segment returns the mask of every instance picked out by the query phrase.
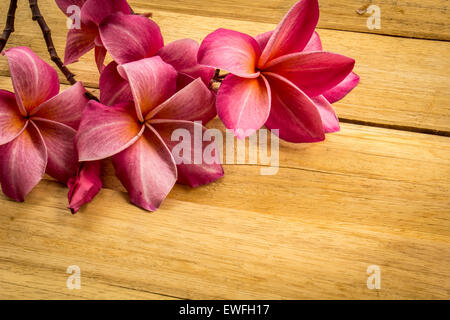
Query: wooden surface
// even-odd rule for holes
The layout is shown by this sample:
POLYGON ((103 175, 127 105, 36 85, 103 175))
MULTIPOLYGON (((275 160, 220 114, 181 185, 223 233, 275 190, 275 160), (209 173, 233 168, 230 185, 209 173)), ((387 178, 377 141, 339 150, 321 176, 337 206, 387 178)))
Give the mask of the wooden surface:
MULTIPOLYGON (((435 131, 439 134, 450 135, 450 106, 448 102, 450 89, 450 42, 392 37, 355 32, 327 30, 319 29, 325 49, 353 57, 357 62, 355 70, 362 78, 361 83, 351 96, 335 105, 341 120, 380 126, 386 126, 423 132, 435 131)), ((217 17, 207 17, 157 10, 143 2, 135 4, 132 0, 131 3, 137 12, 153 12, 155 20, 160 24, 166 43, 182 38, 190 37, 200 42, 206 35, 220 27, 235 29, 254 35, 273 29, 275 24, 235 20, 217 17)), ((20 5, 17 20, 22 22, 16 26, 16 31, 11 37, 9 46, 25 45, 30 47, 42 57, 50 62, 38 25, 30 19, 31 15, 28 6, 20 5)), ((65 19, 50 0, 45 0, 41 10, 47 19, 53 34, 55 45, 63 56, 67 31, 65 27, 65 19)), ((87 86, 98 87, 98 72, 93 62, 93 54, 89 54, 70 67, 87 86)), ((8 75, 6 59, 0 59, 0 75, 8 75)), ((0 21, 4 20, 6 12, 2 11, 0 21)), ((253 6, 246 9, 247 13, 254 10, 253 6)), ((164 1, 170 3, 177 1, 164 1)))
MULTIPOLYGON (((365 27, 365 19, 354 13, 365 1, 320 1, 322 10, 320 27, 338 30, 319 29, 325 48, 357 58, 356 70, 363 82, 351 95, 335 106, 343 122, 341 133, 329 135, 324 143, 306 145, 280 144, 280 169, 276 176, 260 176, 260 165, 225 165, 225 178, 216 183, 193 190, 183 186, 176 186, 158 212, 147 213, 130 204, 123 188, 115 177, 110 163, 106 160, 103 172, 105 187, 97 198, 74 217, 67 210, 67 189, 50 179, 43 180, 29 196, 25 204, 15 203, 0 194, 0 298, 61 298, 235 299, 297 299, 302 298, 399 299, 450 299, 450 137, 450 42, 429 39, 449 40, 447 1, 378 1, 382 11, 382 35, 371 34, 365 27), (381 267, 381 290, 368 290, 366 269, 370 264, 381 267), (68 290, 66 268, 77 264, 81 269, 81 290, 68 290)), ((191 37, 199 41, 219 26, 236 29, 254 35, 271 29, 293 1, 204 1, 130 1, 136 12, 153 11, 155 20, 161 25, 167 43, 179 38, 191 37)), ((31 20, 27 5, 21 1, 15 31, 8 46, 28 45, 42 57, 48 58, 39 29, 31 20)), ((39 1, 53 33, 58 52, 64 52, 65 18, 51 1, 39 1)), ((91 54, 71 67, 78 79, 95 88, 98 78, 91 54)), ((5 59, 0 59, 0 88, 12 90, 5 59)), ((224 129, 216 118, 209 126, 224 129)), ((2 10, 0 18, 3 22, 6 12, 2 10)), ((1 0, 1 8, 8 2, 1 0)))
MULTIPOLYGON (((450 26, 449 21, 450 5, 448 0, 346 0, 320 0, 321 15, 320 28, 365 32, 404 36, 419 38, 450 40, 450 26), (382 26, 381 30, 367 30, 366 21, 370 14, 365 11, 371 4, 379 6, 381 10, 382 26)), ((246 0, 189 0, 154 0, 150 1, 140 0, 130 2, 136 6, 150 8, 154 10, 159 10, 205 16, 236 19, 254 22, 261 22, 278 23, 296 0, 266 0, 262 1, 246 0)))

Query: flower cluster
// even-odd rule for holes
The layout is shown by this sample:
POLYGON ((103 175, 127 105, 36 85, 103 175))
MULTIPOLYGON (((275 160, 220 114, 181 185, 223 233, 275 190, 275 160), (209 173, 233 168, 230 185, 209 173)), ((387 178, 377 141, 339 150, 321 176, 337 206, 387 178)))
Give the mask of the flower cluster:
MULTIPOLYGON (((352 72, 355 63, 353 59, 324 51, 316 28, 319 16, 318 0, 299 0, 274 30, 254 37, 232 30, 220 29, 208 35, 200 45, 195 40, 183 39, 165 45, 159 26, 145 15, 134 14, 125 0, 55 0, 65 14, 69 6, 76 5, 81 8, 80 29, 71 29, 68 34, 64 61, 67 66, 95 47, 95 57, 100 76, 100 101, 87 100, 82 84, 78 83, 58 95, 59 83, 56 71, 25 47, 8 49, 5 53, 9 63, 15 93, 0 90, 0 181, 5 195, 21 202, 45 173, 68 185, 70 207, 74 213, 96 195, 101 187, 101 160, 111 158, 118 178, 126 188, 133 203, 147 210, 156 210, 177 182, 195 187, 216 181, 224 175, 220 161, 195 163, 175 161, 173 132, 180 128, 194 136, 196 131, 205 132, 204 125, 218 115, 228 129, 232 130, 238 138, 243 139, 264 126, 279 133, 280 138, 293 143, 319 142, 325 139, 325 134, 339 131, 339 121, 331 104, 341 99, 359 83, 359 77, 352 72), (107 52, 114 61, 104 66, 107 52), (215 81, 222 82, 217 91, 211 84, 215 81), (226 71, 226 76, 217 78, 218 70, 226 71)), ((197 145, 193 142, 189 153, 202 152, 208 145, 197 145)), ((190 159, 191 153, 180 155, 190 159)))

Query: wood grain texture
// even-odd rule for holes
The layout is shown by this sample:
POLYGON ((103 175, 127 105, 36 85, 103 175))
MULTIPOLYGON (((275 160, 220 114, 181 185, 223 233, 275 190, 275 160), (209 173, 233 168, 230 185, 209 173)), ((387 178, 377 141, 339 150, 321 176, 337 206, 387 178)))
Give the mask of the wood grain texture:
MULTIPOLYGON (((365 298, 384 299, 407 298, 441 299, 450 297, 450 278, 447 271, 450 261, 449 205, 450 143, 449 138, 353 125, 343 125, 342 133, 331 135, 325 143, 310 145, 281 144, 281 169, 276 176, 259 176, 259 165, 226 165, 226 176, 219 182, 194 190, 178 185, 157 213, 147 213, 131 205, 109 166, 103 170, 106 187, 97 198, 74 217, 65 209, 67 189, 54 181, 44 181, 30 194, 25 205, 12 202, 0 195, 1 218, 0 267, 2 271, 2 281, 11 285, 26 282, 31 289, 23 290, 23 297, 40 298, 43 294, 40 289, 49 287, 46 297, 71 297, 92 298, 114 296, 128 299, 128 290, 135 292, 135 296, 153 298, 153 294, 190 299, 232 299, 365 298), (85 281, 79 293, 67 290, 65 269, 72 264, 80 266, 85 281), (366 270, 369 265, 380 265, 382 272, 382 289, 374 292, 366 288, 366 270)), ((15 294, 8 290, 4 297, 11 297, 15 294)))
MULTIPOLYGON (((340 118, 344 121, 368 123, 372 125, 391 126, 402 129, 436 132, 450 136, 450 42, 398 38, 369 34, 328 30, 319 30, 326 50, 343 54, 355 58, 357 62, 355 71, 361 76, 361 84, 347 97, 335 105, 340 118)), ((188 37, 201 41, 207 34, 220 27, 235 29, 254 35, 273 29, 275 25, 271 24, 181 14, 157 10, 153 10, 155 20, 160 24, 166 42, 188 37)), ((20 23, 12 36, 8 47, 23 45, 29 46, 42 57, 49 60, 38 25, 31 20, 28 7, 21 5, 18 9, 18 19, 20 23)), ((67 30, 60 26, 65 26, 65 18, 58 10, 55 4, 49 0, 43 0, 42 11, 52 29, 56 46, 61 55, 63 54, 67 30)), ((98 87, 98 73, 91 53, 69 67, 84 84, 93 87, 98 87)), ((8 75, 6 59, 0 58, 0 75, 8 75)), ((149 11, 146 6, 134 6, 137 12, 149 11)))
MULTIPOLYGON (((320 16, 319 27, 323 28, 373 33, 431 39, 450 40, 449 9, 449 0, 399 0, 395 1, 389 0, 319 0, 320 8, 320 16), (370 16, 365 10, 371 4, 379 6, 381 10, 381 29, 369 30, 367 26, 367 20, 370 16)), ((230 0, 226 1, 218 0, 193 0, 189 1, 181 0, 155 0, 151 1, 139 0, 132 0, 130 5, 144 8, 148 11, 155 10, 164 10, 172 12, 184 13, 203 16, 270 23, 278 23, 297 0, 267 0, 263 1, 241 0, 230 0)))
MULTIPOLYGON (((357 299, 450 299, 450 137, 343 123, 341 133, 329 135, 324 143, 301 145, 280 142, 280 170, 275 176, 260 176, 260 164, 225 165, 225 177, 216 183, 195 189, 177 185, 157 213, 149 213, 131 205, 108 160, 103 162, 103 178, 105 187, 93 201, 73 217, 67 209, 67 188, 47 177, 32 191, 25 203, 15 203, 0 193, 0 298, 5 299, 296 299, 304 298, 357 299), (378 265, 381 269, 381 290, 369 290, 366 285, 368 265, 378 265), (68 290, 66 268, 77 264, 81 269, 81 290, 68 290)), ((394 125, 405 129, 424 129, 450 133, 450 109, 449 42, 398 38, 371 34, 331 30, 319 30, 326 48, 354 57, 358 61, 357 72, 364 78, 359 88, 336 106, 343 120, 368 122, 378 125, 394 125)), ((246 0, 216 2, 214 17, 205 16, 212 7, 199 7, 198 12, 184 11, 189 2, 178 2, 180 11, 174 12, 170 6, 177 1, 156 2, 157 10, 145 1, 131 1, 136 12, 153 11, 167 42, 189 36, 199 41, 208 33, 220 26, 240 30, 254 35, 274 28, 274 23, 260 23, 259 14, 246 0), (233 10, 246 17, 227 16, 226 10, 233 10)), ((47 53, 38 28, 31 20, 28 7, 22 3, 18 10, 18 25, 9 45, 27 45, 47 59, 47 53)), ((44 14, 53 30, 58 51, 63 52, 66 31, 64 19, 51 0, 40 1, 44 14)), ((99 78, 90 54, 71 68, 85 84, 95 87, 99 78)), ((13 90, 4 57, 0 59, 0 89, 13 90)), ((286 2, 269 0, 257 7, 275 15, 286 2)), ((436 1, 422 1, 422 9, 447 5, 436 1)), ((341 1, 333 7, 338 11, 355 1, 341 1)), ((208 126, 225 130, 219 120, 215 119, 208 126)), ((409 1, 408 6, 419 7, 415 1, 409 1)), ((327 1, 321 1, 322 8, 325 13, 327 1)))

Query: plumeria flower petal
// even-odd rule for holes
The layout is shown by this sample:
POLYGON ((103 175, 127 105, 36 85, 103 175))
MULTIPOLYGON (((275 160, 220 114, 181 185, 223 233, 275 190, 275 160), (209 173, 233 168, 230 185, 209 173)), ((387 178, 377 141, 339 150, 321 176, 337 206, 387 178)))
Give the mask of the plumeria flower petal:
POLYGON ((319 112, 322 122, 325 133, 332 133, 340 131, 340 127, 339 120, 337 116, 335 111, 328 100, 322 95, 315 97, 311 98, 319 112))
MULTIPOLYGON (((174 145, 170 138, 174 129, 183 129, 193 132, 196 127, 203 133, 205 129, 202 125, 181 118, 192 120, 211 120, 215 97, 199 77, 180 91, 176 92, 177 73, 173 67, 157 56, 117 66, 119 73, 129 84, 133 97, 133 101, 110 106, 91 101, 84 112, 76 140, 80 161, 91 161, 111 157, 118 177, 130 194, 130 200, 135 204, 147 210, 153 211, 158 208, 177 181, 196 186, 214 181, 224 175, 219 161, 211 163, 177 163, 169 148, 174 145)), ((106 67, 101 84, 102 88, 115 88, 119 82, 115 71, 117 64, 106 67)), ((117 100, 114 96, 107 94, 102 96, 108 103, 117 100)), ((206 146, 202 143, 200 147, 203 156, 203 150, 206 146)))
POLYGON ((7 57, 11 75, 12 82, 18 105, 22 115, 26 115, 44 102, 57 94, 60 88, 58 76, 56 70, 42 60, 30 49, 26 47, 16 47, 3 53, 7 57))
POLYGON ((124 102, 133 101, 133 97, 129 83, 121 76, 117 70, 118 64, 113 61, 105 68, 101 74, 99 86, 100 90, 100 101, 104 104, 110 106, 124 102))
POLYGON ((78 212, 83 205, 92 201, 92 200, 98 193, 101 189, 102 185, 102 182, 100 177, 101 165, 99 161, 94 161, 92 162, 87 162, 81 163, 78 169, 76 176, 72 177, 68 182, 69 191, 68 195, 69 205, 70 210, 74 213, 78 212))
MULTIPOLYGON (((206 128, 197 122, 204 123, 208 122, 215 116, 214 105, 215 97, 207 87, 203 84, 202 80, 198 78, 158 107, 146 117, 151 125, 156 130, 170 150, 178 143, 171 140, 171 134, 177 129, 181 128, 190 132, 191 142, 191 146, 196 146, 194 141, 196 127, 203 136, 206 128)), ((213 159, 210 163, 203 162, 199 164, 192 163, 196 148, 194 147, 189 155, 182 155, 186 158, 181 164, 177 164, 178 174, 178 182, 184 184, 194 187, 200 186, 215 181, 223 176, 223 170, 218 158, 213 159)), ((203 142, 202 149, 206 148, 209 142, 203 142)))
POLYGON ((215 101, 215 97, 203 83, 201 79, 197 78, 178 93, 167 100, 146 116, 146 119, 167 119, 193 121, 200 121, 205 124, 212 120, 216 116, 215 101), (180 106, 189 106, 189 108, 185 107, 180 109, 180 106))
POLYGON ((11 141, 15 138, 25 129, 27 122, 23 117, 19 111, 15 97, 14 93, 8 92, 10 91, 0 90, 0 145, 6 144, 11 141))
POLYGON ((266 46, 274 31, 269 31, 262 34, 257 35, 255 38, 255 39, 260 47, 261 51, 262 52, 266 46))
POLYGON ((355 60, 341 55, 325 52, 307 52, 305 53, 296 53, 283 56, 274 60, 267 64, 265 71, 278 74, 288 79, 304 92, 311 97, 317 96, 334 87, 344 80, 354 68, 355 60))
POLYGON ((218 29, 206 37, 202 43, 198 55, 198 60, 201 64, 216 68, 221 69, 234 74, 240 77, 249 78, 255 78, 260 75, 256 70, 257 63, 261 53, 261 49, 255 39, 245 34, 236 31, 224 29, 218 29))
POLYGON ((106 57, 107 51, 103 46, 101 46, 95 45, 95 59, 97 67, 100 73, 104 70, 105 67, 104 62, 106 57))
POLYGON ((311 37, 311 38, 303 50, 298 52, 308 52, 323 51, 322 43, 319 35, 316 30, 311 37))
POLYGON ((334 87, 324 92, 323 95, 330 103, 334 103, 341 100, 349 93, 358 85, 360 81, 360 77, 352 71, 344 80, 334 87))
POLYGON ((4 193, 16 201, 23 201, 25 197, 40 180, 45 172, 65 184, 77 170, 77 156, 74 144, 75 130, 79 124, 81 112, 86 104, 85 90, 80 82, 59 94, 59 82, 56 71, 29 49, 24 47, 17 47, 8 50, 4 53, 8 60, 15 94, 5 91, 0 91, 0 151, 2 155, 0 162, 0 180, 4 193))
MULTIPOLYGON (((200 164, 191 163, 195 156, 195 152, 196 148, 191 148, 191 153, 178 155, 183 159, 181 163, 177 165, 178 178, 177 182, 183 184, 188 185, 192 187, 196 187, 211 183, 224 176, 224 172, 219 162, 218 154, 214 155, 214 159, 210 159, 213 163, 207 163, 204 161, 200 164)), ((194 138, 196 129, 203 135, 207 129, 203 126, 196 122, 180 120, 158 120, 156 119, 150 122, 151 126, 156 130, 164 142, 171 151, 179 143, 176 141, 172 141, 171 137, 173 132, 178 129, 183 129, 190 133, 191 140, 190 142, 191 146, 195 146, 194 138)), ((201 148, 202 152, 211 142, 202 142, 201 148)))
POLYGON ((198 64, 197 57, 200 46, 195 40, 189 39, 181 39, 168 44, 160 49, 157 54, 167 63, 171 65, 183 76, 187 79, 188 84, 198 78, 201 78, 205 85, 209 85, 210 81, 214 77, 215 69, 213 68, 202 66, 198 64))
POLYGON ((3 193, 7 196, 17 201, 21 202, 25 200, 25 196, 35 187, 44 176, 47 163, 47 150, 44 142, 36 126, 32 123, 28 122, 27 128, 16 138, 12 141, 6 144, 0 146, 0 154, 2 155, 0 159, 0 179, 3 193))
POLYGON ((77 130, 80 122, 82 113, 88 101, 85 95, 86 91, 81 82, 77 82, 76 84, 61 92, 61 93, 46 101, 36 108, 29 114, 33 116, 59 122, 72 128, 77 130))
MULTIPOLYGON (((321 51, 323 50, 322 45, 319 34, 316 31, 312 34, 311 38, 304 48, 303 50, 297 52, 306 52, 321 51)), ((260 46, 261 50, 264 50, 267 44, 274 32, 274 30, 272 31, 266 32, 262 34, 257 35, 255 38, 256 40, 260 46)))
POLYGON ((153 21, 145 17, 137 15, 125 15, 120 13, 111 15, 102 22, 99 27, 101 39, 113 59, 119 64, 123 64, 154 56, 164 45, 163 38, 159 26, 153 21), (123 46, 125 42, 127 45, 123 46))
POLYGON ((141 207, 148 210, 155 210, 166 196, 177 180, 176 165, 170 152, 159 137, 147 126, 140 123, 136 116, 134 106, 125 104, 111 107, 104 106, 92 100, 83 114, 83 119, 76 140, 81 161, 95 160, 112 156, 116 174, 128 191, 132 202, 141 207))
MULTIPOLYGON (((331 104, 343 99, 350 92, 358 85, 360 81, 360 77, 355 73, 351 72, 344 80, 333 88, 326 91, 322 94, 329 102, 331 104)), ((306 46, 303 51, 304 52, 322 51, 323 49, 321 40, 319 34, 315 32, 306 46)), ((339 127, 334 123, 332 131, 328 132, 333 132, 340 131, 335 129, 339 127)), ((320 109, 320 103, 318 107, 320 109)))
MULTIPOLYGON (((342 99, 356 87, 360 81, 360 77, 356 74, 352 72, 340 83, 333 88, 326 91, 323 95, 330 103, 334 103, 342 99)), ((309 52, 322 51, 323 49, 320 37, 318 33, 315 31, 310 40, 302 52, 309 52)), ((262 50, 264 49, 267 43, 274 31, 270 31, 259 35, 255 38, 258 42, 262 50)))
MULTIPOLYGON (((351 72, 345 79, 333 88, 330 89, 323 93, 323 96, 332 104, 336 102, 341 100, 349 93, 358 85, 360 81, 360 77, 355 73, 351 72)), ((319 34, 316 31, 311 38, 309 42, 303 51, 304 52, 322 51, 323 49, 321 41, 319 34)))
POLYGON ((65 183, 73 176, 77 169, 78 163, 78 159, 74 143, 76 131, 72 128, 66 125, 50 120, 41 118, 33 118, 33 122, 38 128, 47 149, 48 156, 48 160, 46 169, 46 173, 58 180, 65 183))
POLYGON ((182 88, 200 76, 207 86, 214 75, 215 70, 212 68, 198 65, 197 56, 199 48, 199 44, 195 41, 191 39, 183 39, 175 41, 165 46, 159 26, 154 22, 145 17, 137 15, 126 15, 118 13, 110 16, 101 23, 99 28, 102 41, 104 45, 114 60, 119 64, 124 64, 138 60, 152 57, 156 55, 161 57, 167 63, 173 66, 183 77, 183 81, 179 88, 182 88), (127 47, 122 44, 127 42, 127 47))
POLYGON ((67 15, 69 15, 68 10, 69 7, 72 6, 77 6, 78 8, 82 8, 82 7, 86 1, 87 0, 55 0, 56 2, 56 3, 61 10, 63 12, 67 15))
POLYGON ((272 90, 272 107, 270 115, 266 123, 267 128, 272 129, 279 129, 279 137, 284 140, 295 143, 306 142, 317 142, 325 140, 324 130, 321 117, 313 101, 293 84, 286 79, 276 74, 265 74, 272 90))
POLYGON ((176 92, 176 86, 177 72, 172 66, 164 62, 159 56, 140 60, 141 63, 130 63, 118 66, 118 70, 122 77, 129 81, 136 108, 136 112, 139 120, 143 121, 146 114, 155 108, 170 97, 176 92))
POLYGON ((83 23, 91 22, 95 23, 97 26, 106 18, 115 13, 131 14, 131 10, 126 0, 111 0, 105 1, 91 0, 87 0, 81 8, 81 19, 83 23))
POLYGON ((140 124, 134 111, 134 105, 131 103, 124 103, 109 107, 95 101, 90 100, 84 112, 76 138, 76 143, 78 147, 79 161, 94 161, 104 159, 112 156, 127 148, 137 141, 143 132, 144 126, 140 124))
POLYGON ((95 38, 97 37, 98 33, 97 27, 92 22, 87 24, 82 24, 80 29, 73 29, 69 30, 67 37, 64 58, 64 64, 67 65, 77 62, 80 58, 95 47, 95 38))
POLYGON ((145 131, 143 137, 130 147, 113 157, 113 164, 115 168, 117 176, 129 193, 131 202, 147 210, 154 211, 157 209, 173 187, 177 180, 177 171, 176 164, 170 151, 157 133, 153 128, 149 127, 149 129, 145 131))
MULTIPOLYGON (((177 82, 177 91, 182 89, 184 88, 191 83, 197 79, 189 75, 183 73, 179 73, 178 75, 177 82)), ((208 81, 204 81, 206 85, 210 85, 211 81, 212 80, 208 81)), ((213 88, 209 88, 213 91, 214 93, 214 89, 213 88)), ((212 79, 214 76, 214 75, 210 78, 212 79)), ((217 111, 216 114, 214 115, 217 115, 217 111)))
POLYGON ((264 125, 269 115, 271 107, 271 89, 267 81, 264 76, 252 79, 238 77, 231 74, 225 78, 220 87, 217 98, 217 109, 219 117, 223 121, 227 128, 234 130, 238 138, 242 139, 250 135, 264 125))
POLYGON ((262 68, 271 60, 275 59, 284 55, 302 51, 311 38, 317 25, 319 17, 319 6, 317 0, 300 0, 293 6, 275 30, 268 41, 261 55, 258 66, 262 68))

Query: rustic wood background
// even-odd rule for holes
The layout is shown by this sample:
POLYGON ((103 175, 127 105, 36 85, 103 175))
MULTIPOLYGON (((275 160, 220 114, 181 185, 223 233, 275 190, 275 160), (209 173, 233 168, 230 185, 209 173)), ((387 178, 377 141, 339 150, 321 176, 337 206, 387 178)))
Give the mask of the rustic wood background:
MULTIPOLYGON (((353 57, 357 60, 356 71, 362 78, 361 85, 335 107, 343 123, 341 133, 328 135, 326 142, 307 145, 280 144, 280 170, 276 176, 260 176, 260 165, 225 165, 226 176, 218 182, 195 190, 177 185, 157 213, 148 213, 130 204, 109 163, 105 162, 104 177, 105 187, 94 201, 73 217, 67 209, 67 188, 49 178, 42 181, 22 204, 13 202, 0 193, 0 298, 31 299, 111 298, 190 299, 296 299, 304 298, 359 299, 449 299, 450 295, 450 48, 449 0, 369 1, 344 0, 321 0, 320 32, 325 49, 353 57), (381 30, 367 30, 365 9, 371 3, 381 7, 381 30), (381 290, 368 290, 366 270, 371 264, 381 267, 381 290), (77 264, 81 269, 81 290, 68 290, 66 268, 77 264)), ((152 12, 162 29, 166 42, 189 36, 199 41, 218 27, 232 28, 254 35, 272 29, 295 0, 141 0, 129 2, 136 12, 152 12)), ((48 61, 48 54, 38 26, 32 20, 27 1, 19 0, 15 31, 6 47, 27 45, 48 61)), ((51 28, 58 52, 63 55, 67 30, 65 17, 51 0, 41 0, 41 10, 51 28)), ((91 54, 70 67, 81 81, 96 92, 98 74, 91 54)), ((12 90, 5 57, 0 59, 0 88, 12 90)), ((9 0, 0 0, 0 21, 5 21, 9 0)), ((209 125, 223 128, 218 119, 209 125)))

